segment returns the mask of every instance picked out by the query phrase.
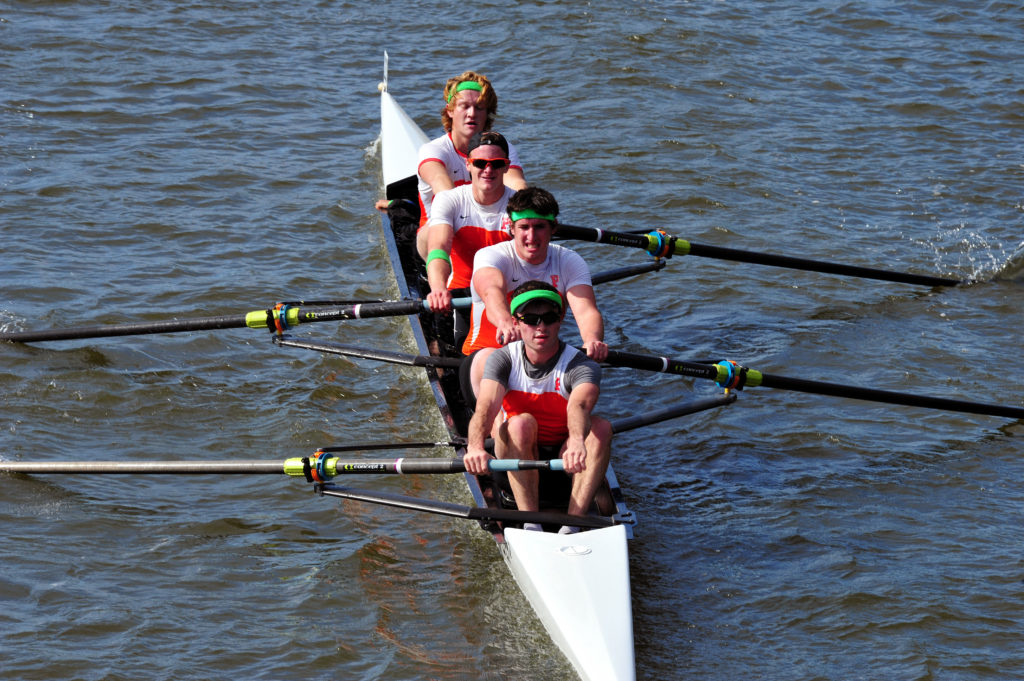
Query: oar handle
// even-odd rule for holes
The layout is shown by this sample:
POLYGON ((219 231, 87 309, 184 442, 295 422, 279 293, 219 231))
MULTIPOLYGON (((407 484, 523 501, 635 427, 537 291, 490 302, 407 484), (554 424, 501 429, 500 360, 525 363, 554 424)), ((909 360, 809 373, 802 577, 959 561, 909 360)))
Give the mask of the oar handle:
POLYGON ((613 350, 609 350, 605 361, 610 365, 680 375, 717 381, 719 377, 719 370, 715 365, 703 364, 664 357, 645 355, 613 350))
MULTIPOLYGON (((374 302, 340 306, 333 308, 316 308, 304 311, 297 310, 294 324, 328 321, 375 318, 418 314, 430 310, 425 300, 417 299, 409 300, 374 302)), ((452 306, 456 308, 469 308, 472 303, 472 298, 457 298, 452 300, 452 306)))

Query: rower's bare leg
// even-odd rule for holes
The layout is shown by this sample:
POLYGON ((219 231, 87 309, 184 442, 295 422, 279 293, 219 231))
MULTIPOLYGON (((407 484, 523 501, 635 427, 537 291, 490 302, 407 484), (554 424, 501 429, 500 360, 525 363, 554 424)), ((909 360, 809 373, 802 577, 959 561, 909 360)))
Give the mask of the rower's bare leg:
POLYGON ((488 348, 480 348, 473 356, 472 362, 470 368, 470 376, 471 384, 474 396, 479 395, 479 389, 485 367, 486 361, 490 354, 494 352, 496 348, 488 348))
POLYGON ((416 238, 416 245, 417 251, 423 261, 426 261, 428 255, 427 246, 427 234, 429 230, 425 228, 420 228, 417 233, 416 238))
MULTIPOLYGON (((538 459, 537 436, 538 429, 536 419, 531 414, 521 414, 512 417, 498 426, 494 435, 495 441, 495 453, 498 459, 529 459, 534 460, 538 459)), ((539 476, 537 470, 509 472, 509 482, 519 510, 524 511, 539 511, 539 476)))
POLYGON ((586 468, 573 476, 573 484, 568 509, 568 513, 572 515, 586 515, 597 491, 605 476, 610 460, 612 429, 610 422, 594 415, 591 419, 591 431, 585 442, 587 450, 586 468))

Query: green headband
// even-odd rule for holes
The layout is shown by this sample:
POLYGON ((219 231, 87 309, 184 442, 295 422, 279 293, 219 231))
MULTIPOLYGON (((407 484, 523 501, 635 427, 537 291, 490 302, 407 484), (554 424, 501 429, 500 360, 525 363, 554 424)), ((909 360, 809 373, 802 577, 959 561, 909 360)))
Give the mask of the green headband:
POLYGON ((510 311, 514 314, 519 308, 533 300, 543 299, 555 303, 559 311, 561 311, 563 303, 562 297, 558 292, 545 289, 535 289, 520 294, 514 297, 510 304, 510 311))
POLYGON ((555 216, 550 214, 543 214, 531 209, 528 209, 520 211, 510 211, 510 217, 513 222, 523 219, 533 218, 546 220, 553 223, 556 221, 555 216))
POLYGON ((447 99, 447 103, 450 103, 455 96, 460 92, 466 90, 474 90, 482 93, 483 87, 481 84, 475 81, 461 81, 449 95, 447 99))

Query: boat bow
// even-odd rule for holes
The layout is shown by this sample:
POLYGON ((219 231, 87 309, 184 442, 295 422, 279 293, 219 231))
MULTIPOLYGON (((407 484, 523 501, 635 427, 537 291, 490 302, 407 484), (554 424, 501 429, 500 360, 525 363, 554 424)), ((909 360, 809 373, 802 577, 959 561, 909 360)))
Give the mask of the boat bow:
POLYGON ((632 619, 626 527, 618 525, 612 527, 567 535, 505 528, 503 552, 516 580, 551 636, 585 681, 631 681, 635 679, 632 619))

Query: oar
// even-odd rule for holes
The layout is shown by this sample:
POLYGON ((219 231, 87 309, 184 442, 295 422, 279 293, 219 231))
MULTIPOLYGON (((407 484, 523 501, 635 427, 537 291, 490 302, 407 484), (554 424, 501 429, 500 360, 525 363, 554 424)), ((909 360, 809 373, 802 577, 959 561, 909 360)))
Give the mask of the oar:
MULTIPOLYGON (((241 314, 152 322, 131 323, 118 325, 60 328, 34 331, 0 332, 0 340, 16 342, 28 342, 74 340, 94 338, 240 328, 283 330, 305 323, 418 314, 428 309, 424 300, 409 300, 354 303, 333 307, 319 307, 307 308, 282 304, 269 309, 253 311, 241 314)), ((469 297, 452 300, 453 307, 469 307, 472 301, 469 297)))
POLYGON ((329 341, 316 341, 295 339, 288 336, 274 337, 274 343, 284 347, 292 347, 317 351, 323 353, 354 357, 410 366, 451 368, 457 369, 462 362, 461 358, 410 354, 355 346, 329 341))
POLYGON ((995 404, 979 403, 953 399, 924 396, 781 376, 768 374, 724 361, 717 364, 702 364, 675 359, 610 350, 606 362, 611 365, 667 373, 712 380, 722 387, 739 389, 760 386, 779 389, 917 407, 1013 418, 1017 419, 1024 418, 1024 408, 995 404))
MULTIPOLYGON (((0 461, 0 473, 43 474, 125 474, 138 475, 161 474, 181 475, 208 474, 228 475, 243 474, 272 474, 324 479, 342 475, 361 474, 439 474, 464 473, 466 470, 462 458, 415 458, 342 460, 335 456, 291 458, 284 461, 260 460, 225 461, 142 461, 24 462, 0 461)), ((547 470, 564 471, 562 459, 544 460, 494 459, 489 462, 491 471, 547 470)))
MULTIPOLYGON (((99 326, 73 327, 31 331, 12 331, 0 332, 0 340, 20 343, 69 340, 239 328, 251 328, 283 331, 295 326, 306 323, 410 315, 429 311, 426 301, 418 299, 395 301, 344 302, 337 305, 329 305, 330 301, 313 301, 309 303, 280 303, 271 308, 240 314, 99 326)), ((620 268, 596 274, 592 278, 595 284, 618 280, 663 268, 664 262, 659 261, 620 268)), ((472 298, 456 298, 451 301, 454 308, 469 308, 472 303, 472 298)))
POLYGON ((625 233, 563 224, 559 224, 557 234, 559 239, 575 239, 638 248, 658 257, 670 257, 674 255, 689 255, 833 274, 928 286, 955 286, 966 282, 956 279, 914 274, 811 260, 781 255, 777 255, 699 244, 659 232, 645 234, 625 233))
POLYGON ((666 264, 662 259, 630 266, 626 266, 593 274, 591 278, 593 285, 615 281, 642 274, 660 270, 664 268, 666 264))
POLYGON ((615 524, 614 519, 601 516, 578 516, 554 512, 531 512, 500 508, 471 507, 452 503, 429 500, 391 493, 366 491, 328 484, 317 485, 317 491, 323 495, 390 506, 394 507, 474 520, 493 520, 507 522, 530 522, 554 525, 569 525, 592 528, 608 527, 615 524))
POLYGON ((318 451, 330 453, 343 452, 385 450, 430 448, 443 447, 458 447, 466 445, 464 441, 449 441, 418 442, 376 443, 354 443, 347 445, 343 445, 320 447, 318 451))
MULTIPOLYGON (((322 447, 311 457, 297 457, 284 460, 194 461, 114 461, 42 462, 0 461, 0 473, 41 474, 45 475, 66 474, 194 475, 199 474, 235 475, 246 474, 283 474, 295 477, 311 477, 310 470, 321 470, 321 477, 356 474, 441 474, 466 472, 462 458, 343 459, 321 455, 340 452, 414 448, 465 447, 465 440, 459 439, 452 441, 380 443, 356 443, 348 445, 322 447), (318 458, 324 462, 317 468, 318 458)), ((618 433, 728 404, 736 400, 735 392, 612 421, 613 432, 618 433)), ((564 470, 562 459, 543 460, 493 459, 488 463, 492 471, 545 470, 564 470)))
POLYGON ((613 433, 617 434, 682 416, 731 404, 737 399, 737 393, 729 392, 724 394, 693 401, 651 412, 615 420, 611 422, 613 433))

